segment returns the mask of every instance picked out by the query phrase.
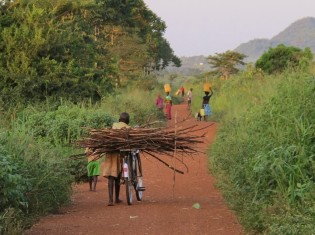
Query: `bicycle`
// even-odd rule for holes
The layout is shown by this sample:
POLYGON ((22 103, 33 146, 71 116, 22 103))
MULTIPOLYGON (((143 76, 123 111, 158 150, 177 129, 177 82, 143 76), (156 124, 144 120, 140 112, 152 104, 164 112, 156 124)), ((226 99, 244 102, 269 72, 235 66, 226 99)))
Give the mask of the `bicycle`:
POLYGON ((121 154, 121 163, 123 172, 122 177, 123 184, 127 185, 126 186, 126 196, 128 205, 132 205, 133 199, 133 192, 132 194, 133 189, 135 190, 135 194, 137 199, 137 201, 142 201, 143 191, 145 191, 145 187, 143 186, 142 175, 142 168, 140 156, 140 150, 138 149, 136 150, 120 150, 121 154))

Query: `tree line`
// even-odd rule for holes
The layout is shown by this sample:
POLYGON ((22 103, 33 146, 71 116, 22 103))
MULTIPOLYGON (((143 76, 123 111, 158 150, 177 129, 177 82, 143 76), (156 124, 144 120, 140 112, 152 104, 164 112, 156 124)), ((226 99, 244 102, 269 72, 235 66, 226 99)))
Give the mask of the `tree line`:
MULTIPOLYGON (((280 73, 289 68, 294 69, 300 69, 304 70, 308 68, 311 64, 313 60, 313 54, 309 47, 308 47, 303 50, 299 48, 292 46, 286 46, 281 44, 264 52, 260 58, 255 62, 254 67, 254 73, 258 73, 263 72, 267 74, 275 74, 280 73)), ((229 50, 223 53, 217 53, 214 55, 209 55, 207 58, 209 63, 213 70, 209 74, 220 77, 225 79, 229 78, 232 74, 237 74, 246 63, 243 61, 246 56, 247 55, 234 51, 229 50)))
POLYGON ((180 60, 174 53, 169 43, 164 37, 166 24, 140 0, 129 1, 125 0, 83 0, 79 1, 71 0, 7 0, 1 1, 0 10, 0 102, 4 104, 11 104, 40 101, 44 100, 48 97, 63 97, 76 102, 86 98, 97 100, 109 93, 116 87, 124 86, 128 81, 138 79, 153 70, 160 70, 171 64, 180 67, 180 60))

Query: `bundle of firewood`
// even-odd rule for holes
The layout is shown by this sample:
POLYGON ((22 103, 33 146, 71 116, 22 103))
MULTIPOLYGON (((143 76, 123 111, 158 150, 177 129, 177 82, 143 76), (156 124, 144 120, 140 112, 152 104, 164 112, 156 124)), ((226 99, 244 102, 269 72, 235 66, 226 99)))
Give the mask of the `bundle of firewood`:
POLYGON ((204 142, 205 133, 201 135, 195 135, 196 132, 206 128, 206 127, 198 129, 197 125, 187 127, 183 127, 153 128, 147 128, 143 127, 133 128, 113 129, 109 128, 99 129, 91 129, 89 132, 89 136, 76 142, 79 147, 86 148, 90 148, 93 150, 93 154, 100 157, 106 153, 125 150, 126 151, 138 149, 151 156, 173 169, 171 166, 161 159, 161 156, 171 156, 185 165, 177 156, 190 156, 202 152, 197 148, 197 144, 204 142))
POLYGON ((103 129, 92 129, 89 136, 77 142, 78 146, 86 148, 86 147, 94 149, 94 154, 102 154, 108 152, 113 152, 123 150, 139 149, 154 154, 162 154, 169 155, 174 153, 174 151, 181 154, 190 155, 199 152, 195 145, 199 143, 203 143, 204 134, 200 136, 198 136, 193 133, 197 131, 196 126, 189 126, 191 127, 167 128, 134 128, 112 129, 105 128, 103 129))

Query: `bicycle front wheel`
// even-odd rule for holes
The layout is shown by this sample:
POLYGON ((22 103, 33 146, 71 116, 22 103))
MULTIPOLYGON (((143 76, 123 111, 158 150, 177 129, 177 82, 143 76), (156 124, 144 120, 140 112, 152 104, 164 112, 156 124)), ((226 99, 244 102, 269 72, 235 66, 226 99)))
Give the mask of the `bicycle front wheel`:
POLYGON ((125 177, 126 191, 126 196, 128 205, 131 205, 132 203, 132 189, 133 191, 132 178, 131 162, 128 158, 127 166, 128 164, 128 177, 125 177))
POLYGON ((142 177, 138 177, 137 179, 137 183, 135 184, 137 184, 136 189, 136 197, 138 201, 142 201, 142 196, 143 192, 142 187, 143 189, 142 177))

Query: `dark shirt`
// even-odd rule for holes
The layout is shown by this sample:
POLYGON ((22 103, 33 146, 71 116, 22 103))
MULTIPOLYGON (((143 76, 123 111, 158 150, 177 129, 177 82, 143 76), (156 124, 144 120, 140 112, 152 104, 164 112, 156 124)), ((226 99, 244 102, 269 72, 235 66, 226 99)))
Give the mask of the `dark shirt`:
POLYGON ((209 104, 210 99, 212 95, 205 95, 203 98, 203 104, 209 104))

